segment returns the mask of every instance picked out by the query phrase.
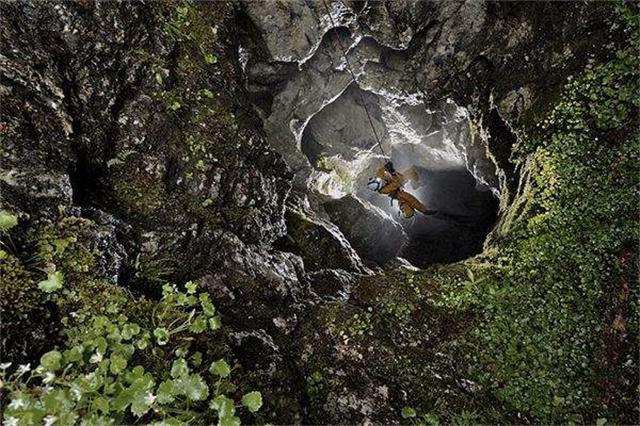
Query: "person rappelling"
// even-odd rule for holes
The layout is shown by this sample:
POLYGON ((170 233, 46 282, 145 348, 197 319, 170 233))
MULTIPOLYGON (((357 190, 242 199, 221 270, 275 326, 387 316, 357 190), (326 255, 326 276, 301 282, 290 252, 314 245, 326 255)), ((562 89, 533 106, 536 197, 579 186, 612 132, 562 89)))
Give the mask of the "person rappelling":
MULTIPOLYGON (((426 215, 431 215, 438 212, 434 210, 430 210, 414 196, 403 189, 404 183, 411 181, 414 188, 419 181, 419 177, 415 168, 415 166, 408 170, 402 173, 398 173, 394 168, 392 163, 389 159, 377 172, 376 177, 370 179, 367 185, 369 189, 391 197, 391 202, 396 199, 398 201, 400 212, 405 218, 412 218, 415 214, 416 210, 426 215)), ((358 82, 351 66, 349 58, 340 38, 340 35, 337 30, 337 26, 333 19, 331 12, 325 0, 322 0, 333 29, 336 34, 336 39, 339 47, 344 58, 347 70, 351 76, 353 81, 357 84, 358 82)), ((377 144, 383 156, 385 156, 385 152, 383 148, 381 139, 378 135, 361 90, 357 90, 360 96, 361 104, 365 112, 367 117, 377 144)))
POLYGON ((419 187, 419 177, 415 166, 401 173, 396 171, 392 163, 389 159, 385 164, 378 169, 376 176, 369 179, 367 186, 370 190, 387 195, 393 200, 397 200, 399 205, 400 213, 404 218, 409 219, 414 216, 416 210, 426 215, 432 215, 438 212, 435 210, 430 210, 414 196, 402 188, 407 182, 411 182, 413 188, 419 187))

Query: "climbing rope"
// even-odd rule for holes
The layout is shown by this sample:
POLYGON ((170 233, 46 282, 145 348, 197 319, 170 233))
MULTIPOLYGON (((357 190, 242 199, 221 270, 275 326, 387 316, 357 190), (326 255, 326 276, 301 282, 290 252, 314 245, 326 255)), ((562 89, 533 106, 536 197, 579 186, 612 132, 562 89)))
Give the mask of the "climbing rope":
MULTIPOLYGON (((336 25, 331 14, 331 12, 326 2, 326 0, 322 0, 323 3, 328 15, 333 29, 336 35, 336 38, 339 46, 345 59, 347 68, 354 82, 358 84, 356 77, 353 71, 348 58, 346 50, 342 44, 336 25)), ((386 157, 381 141, 378 135, 376 130, 372 119, 368 109, 363 95, 362 90, 358 90, 361 100, 361 102, 366 114, 374 136, 381 151, 382 155, 386 157)))

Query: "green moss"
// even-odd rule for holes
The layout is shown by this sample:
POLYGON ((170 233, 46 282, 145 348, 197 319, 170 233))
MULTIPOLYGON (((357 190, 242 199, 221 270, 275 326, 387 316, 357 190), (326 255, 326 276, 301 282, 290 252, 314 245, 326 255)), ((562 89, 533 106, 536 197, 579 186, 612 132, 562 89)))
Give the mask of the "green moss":
POLYGON ((137 175, 130 173, 123 172, 120 174, 116 175, 112 182, 113 188, 113 193, 117 204, 126 214, 136 218, 149 218, 154 216, 161 207, 165 206, 167 202, 165 198, 164 190, 164 186, 153 177, 144 175, 137 175))
MULTIPOLYGON (((309 372, 323 371, 322 386, 307 378, 307 392, 313 395, 311 412, 321 415, 328 393, 357 389, 357 385, 323 373, 334 368, 362 368, 362 373, 380 378, 410 393, 410 404, 421 415, 435 416, 444 423, 540 422, 545 423, 613 421, 632 424, 637 413, 635 402, 638 363, 634 351, 640 341, 635 320, 638 313, 637 262, 639 234, 637 220, 640 150, 638 114, 640 106, 640 67, 637 54, 639 40, 633 39, 627 48, 614 53, 613 61, 588 68, 583 74, 569 80, 555 108, 537 129, 531 129, 513 158, 522 172, 518 190, 483 254, 460 263, 434 267, 414 273, 401 270, 365 278, 354 287, 349 304, 322 305, 302 334, 315 337, 309 345, 317 348, 310 357, 309 372), (436 374, 458 382, 469 381, 477 388, 471 395, 448 386, 447 381, 434 378, 436 374)), ((629 33, 638 36, 639 17, 633 14, 629 33)))
POLYGON ((307 271, 314 271, 322 269, 329 263, 336 269, 343 269, 348 271, 352 271, 358 269, 358 265, 349 256, 336 240, 334 235, 320 224, 300 211, 296 211, 288 208, 285 213, 285 217, 287 228, 287 250, 295 253, 301 256, 304 262, 307 271))
MULTIPOLYGON (((620 318, 636 317, 638 307, 629 295, 638 291, 627 287, 639 271, 626 260, 636 251, 639 236, 635 212, 640 201, 637 191, 640 157, 640 137, 638 130, 639 86, 638 40, 633 40, 630 47, 616 52, 612 61, 587 69, 584 74, 569 80, 558 104, 537 129, 532 129, 518 153, 524 171, 519 192, 492 240, 492 248, 483 257, 490 262, 486 268, 475 268, 471 277, 446 284, 441 303, 474 312, 480 321, 469 329, 466 339, 481 349, 470 356, 469 363, 474 366, 471 376, 488 388, 504 403, 537 422, 594 422, 599 418, 615 419, 623 423, 632 421, 632 377, 638 369, 631 350, 638 342, 637 329, 620 326, 620 318)), ((484 258, 465 262, 470 267, 484 258)), ((631 19, 637 27, 637 16, 631 19)))
POLYGON ((245 220, 255 214, 260 212, 255 208, 252 207, 234 206, 223 208, 221 212, 227 222, 232 223, 240 221, 245 220))
POLYGON ((34 221, 21 238, 22 242, 17 247, 18 253, 6 255, 0 262, 0 305, 2 313, 3 341, 10 360, 34 360, 44 349, 58 342, 61 334, 69 323, 79 324, 89 315, 103 312, 111 306, 127 306, 134 312, 146 305, 143 299, 130 304, 126 290, 101 278, 96 268, 97 259, 105 255, 97 248, 97 235, 102 229, 91 220, 70 216, 63 216, 56 220, 34 221), (43 270, 55 270, 61 274, 63 286, 48 294, 38 288, 38 283, 48 276, 43 270))
POLYGON ((353 172, 347 168, 345 163, 333 157, 321 157, 318 161, 316 167, 320 170, 332 173, 335 180, 339 182, 344 192, 353 192, 354 180, 353 172))
MULTIPOLYGON (((353 288, 351 303, 324 303, 305 327, 303 334, 312 340, 306 344, 314 349, 308 360, 310 373, 306 390, 311 401, 311 419, 319 421, 326 408, 327 398, 350 393, 366 392, 359 385, 347 381, 355 374, 367 375, 362 379, 383 377, 390 394, 408 391, 416 406, 427 407, 440 413, 458 413, 473 407, 474 400, 487 404, 487 396, 483 391, 470 396, 450 386, 448 378, 465 372, 468 367, 461 355, 471 350, 456 340, 469 322, 468 314, 435 303, 434 297, 440 292, 439 286, 458 274, 445 267, 436 267, 422 274, 400 269, 384 275, 365 277, 353 288), (351 372, 345 376, 335 375, 342 369, 351 372), (322 380, 313 377, 314 372, 320 372, 322 380)), ((457 270, 466 271, 466 267, 456 266, 457 270)), ((488 422, 490 417, 484 416, 481 421, 488 422)))
MULTIPOLYGON (((238 136, 239 123, 235 113, 238 99, 229 97, 227 91, 228 81, 237 79, 234 63, 224 57, 229 29, 228 24, 233 15, 232 4, 224 2, 202 2, 170 1, 163 4, 158 17, 168 43, 172 48, 171 60, 147 51, 137 53, 148 61, 151 83, 147 93, 157 101, 157 111, 164 119, 156 134, 147 136, 147 141, 162 140, 164 145, 162 149, 165 158, 159 161, 171 160, 176 179, 188 188, 202 188, 201 182, 209 182, 235 161, 242 138, 238 136)), ((209 223, 220 223, 221 216, 217 210, 216 200, 210 199, 206 191, 197 189, 182 194, 176 190, 170 194, 159 179, 144 172, 148 164, 133 164, 120 174, 114 173, 110 180, 113 195, 124 213, 132 217, 147 220, 155 220, 175 209, 184 210, 209 223)), ((236 211, 232 209, 224 213, 228 220, 234 220, 236 211)), ((238 214, 244 216, 248 213, 244 211, 238 214)))
POLYGON ((314 371, 313 373, 306 377, 306 393, 310 400, 312 405, 321 404, 325 400, 327 392, 326 380, 325 379, 320 371, 314 371))
POLYGON ((43 265, 54 265, 58 269, 64 271, 68 279, 90 275, 95 267, 95 259, 100 253, 96 248, 90 247, 87 241, 91 233, 95 228, 95 224, 89 220, 76 217, 64 217, 55 223, 50 222, 37 232, 38 258, 43 265))
POLYGON ((57 340, 57 328, 49 326, 54 320, 53 313, 47 308, 45 295, 38 289, 32 273, 26 270, 21 263, 15 256, 9 254, 0 261, 0 314, 2 318, 0 322, 1 350, 4 360, 10 360, 18 362, 27 362, 57 340))

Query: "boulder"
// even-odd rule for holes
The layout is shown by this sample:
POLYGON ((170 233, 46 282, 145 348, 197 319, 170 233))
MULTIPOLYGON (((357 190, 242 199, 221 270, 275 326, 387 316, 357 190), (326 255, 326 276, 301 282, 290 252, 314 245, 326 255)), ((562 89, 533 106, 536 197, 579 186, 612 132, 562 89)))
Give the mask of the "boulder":
POLYGON ((407 237, 401 226, 380 209, 352 195, 347 195, 341 198, 328 201, 323 204, 324 208, 331 219, 347 237, 358 254, 363 258, 378 265, 382 265, 397 256, 402 247, 406 243, 407 237))
POLYGON ((360 258, 347 239, 336 225, 322 218, 310 211, 293 206, 289 206, 285 214, 287 226, 287 233, 282 244, 289 251, 299 254, 303 259, 306 271, 311 272, 318 271, 326 268, 337 269, 354 272, 363 272, 365 268, 360 258))

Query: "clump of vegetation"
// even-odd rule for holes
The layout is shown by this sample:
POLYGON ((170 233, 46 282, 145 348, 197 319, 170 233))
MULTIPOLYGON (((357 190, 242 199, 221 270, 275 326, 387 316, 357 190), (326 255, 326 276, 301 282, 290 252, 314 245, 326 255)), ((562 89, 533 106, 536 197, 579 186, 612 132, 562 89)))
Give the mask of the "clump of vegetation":
POLYGON ((261 393, 255 391, 247 393, 236 403, 231 394, 237 390, 230 380, 232 369, 223 358, 206 364, 202 353, 192 349, 193 340, 203 332, 218 330, 222 324, 207 293, 197 293, 196 284, 187 283, 186 292, 178 291, 174 286, 164 285, 162 298, 140 323, 133 322, 118 303, 110 302, 104 315, 95 315, 85 310, 77 312, 67 319, 67 340, 64 347, 47 352, 40 359, 39 365, 33 370, 28 363, 11 370, 11 363, 0 364, 0 385, 10 400, 4 412, 5 424, 73 424, 79 420, 93 424, 108 424, 112 422, 129 424, 139 422, 175 425, 195 422, 210 424, 217 420, 218 425, 239 425, 240 421, 236 414, 237 407, 242 406, 252 413, 257 411, 262 405, 261 393), (170 368, 150 368, 149 358, 159 360, 170 368))
POLYGON ((90 220, 64 215, 54 221, 38 219, 22 230, 16 243, 10 242, 9 232, 17 227, 17 217, 3 210, 1 218, 4 250, 0 261, 3 329, 3 359, 13 360, 0 365, 0 391, 6 424, 71 424, 81 420, 95 424, 149 422, 164 424, 183 424, 191 422, 226 425, 239 425, 239 407, 245 407, 248 413, 255 413, 262 404, 261 393, 254 391, 241 395, 231 379, 232 367, 223 359, 220 317, 207 293, 198 292, 197 284, 187 282, 184 292, 169 284, 163 285, 161 298, 158 302, 135 296, 99 274, 96 261, 105 255, 94 243, 101 228, 90 220), (32 368, 34 357, 43 353, 36 368, 32 368), (23 364, 15 365, 17 360, 25 360, 23 364), (205 341, 207 353, 202 352, 205 341))
POLYGON ((354 187, 355 183, 352 171, 348 170, 339 160, 333 157, 321 157, 315 166, 320 170, 330 173, 333 180, 339 183, 343 192, 349 193, 354 192, 354 187))
MULTIPOLYGON (((155 17, 162 30, 162 37, 171 50, 170 56, 149 46, 138 49, 133 53, 147 64, 146 94, 152 99, 155 115, 143 116, 137 120, 154 120, 153 131, 134 141, 126 140, 116 147, 112 158, 106 161, 108 193, 127 220, 165 223, 166 219, 185 211, 205 221, 216 224, 224 220, 233 221, 220 212, 219 194, 211 189, 225 174, 225 167, 239 163, 239 147, 246 142, 246 135, 242 135, 237 115, 237 96, 228 89, 228 81, 237 78, 232 61, 218 60, 227 50, 228 23, 234 14, 232 4, 223 2, 202 3, 174 0, 163 3, 157 8, 155 17), (159 140, 165 145, 160 156, 150 154, 156 152, 155 145, 159 140), (170 163, 170 171, 164 168, 170 163)), ((245 211, 243 217, 253 214, 245 211)))

